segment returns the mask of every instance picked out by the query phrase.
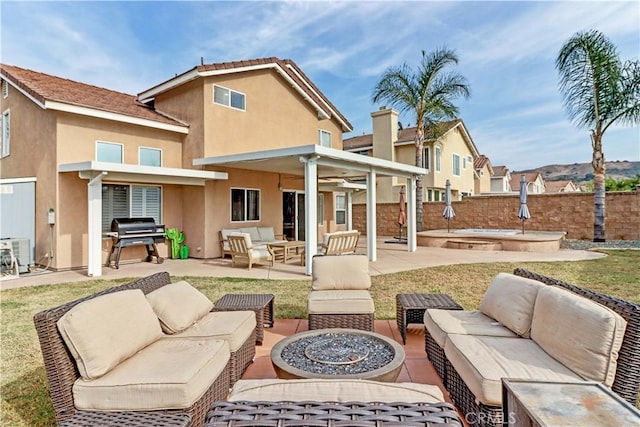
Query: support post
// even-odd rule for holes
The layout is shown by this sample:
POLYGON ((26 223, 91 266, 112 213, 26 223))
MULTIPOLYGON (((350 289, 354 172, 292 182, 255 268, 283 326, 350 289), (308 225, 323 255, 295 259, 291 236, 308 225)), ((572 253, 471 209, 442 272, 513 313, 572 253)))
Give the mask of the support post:
POLYGON ((367 252, 369 261, 377 261, 377 247, 376 243, 377 235, 376 226, 377 228, 376 215, 376 170, 371 170, 367 175, 366 179, 367 187, 367 252))
POLYGON ((102 179, 106 172, 100 172, 88 181, 88 187, 88 276, 97 277, 102 275, 102 179))
POLYGON ((414 252, 417 250, 416 219, 416 177, 412 176, 407 182, 406 194, 407 198, 407 244, 409 252, 414 252))
POLYGON ((317 178, 317 157, 299 159, 305 163, 305 222, 306 240, 305 249, 306 275, 312 275, 312 258, 317 253, 318 239, 317 204, 318 191, 317 178))

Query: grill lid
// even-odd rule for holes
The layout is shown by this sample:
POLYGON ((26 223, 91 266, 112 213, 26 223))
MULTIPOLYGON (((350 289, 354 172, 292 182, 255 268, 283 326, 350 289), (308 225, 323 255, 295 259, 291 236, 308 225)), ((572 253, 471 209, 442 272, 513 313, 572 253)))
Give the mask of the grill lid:
POLYGON ((111 225, 111 231, 116 232, 120 235, 126 234, 149 233, 155 233, 157 230, 154 218, 148 217, 136 217, 132 218, 113 218, 111 225))

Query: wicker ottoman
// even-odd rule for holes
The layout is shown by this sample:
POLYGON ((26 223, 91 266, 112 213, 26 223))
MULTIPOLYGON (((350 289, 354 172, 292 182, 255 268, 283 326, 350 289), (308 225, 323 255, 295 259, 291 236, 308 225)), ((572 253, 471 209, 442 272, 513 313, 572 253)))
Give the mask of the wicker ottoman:
POLYGON ((255 312, 256 316, 256 343, 261 345, 264 338, 264 327, 273 327, 274 323, 274 311, 273 307, 274 299, 274 294, 226 294, 214 303, 214 307, 212 311, 228 311, 251 310, 255 312))
POLYGON ((145 412, 109 412, 87 411, 78 411, 71 417, 66 419, 60 423, 60 427, 92 427, 96 426, 107 427, 118 427, 122 426, 139 427, 155 426, 160 427, 189 427, 192 425, 191 418, 188 414, 172 413, 166 413, 161 411, 145 412))

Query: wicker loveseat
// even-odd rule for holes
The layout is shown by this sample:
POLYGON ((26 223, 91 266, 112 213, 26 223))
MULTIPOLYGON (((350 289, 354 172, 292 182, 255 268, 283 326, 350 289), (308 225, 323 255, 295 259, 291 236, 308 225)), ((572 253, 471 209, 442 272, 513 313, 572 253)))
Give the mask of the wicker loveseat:
POLYGON ((502 377, 573 382, 588 380, 604 383, 626 400, 635 405, 640 387, 640 306, 578 287, 561 281, 522 269, 516 269, 513 275, 502 273, 494 278, 478 310, 462 312, 431 310, 425 312, 425 348, 427 355, 441 375, 454 402, 463 413, 470 414, 479 425, 500 425, 502 421, 502 399, 500 381, 502 377))
POLYGON ((256 321, 254 311, 239 311, 209 312, 213 307, 206 297, 184 283, 171 283, 169 273, 161 272, 38 313, 34 317, 56 420, 60 423, 72 419, 77 413, 86 418, 88 411, 154 411, 189 414, 194 426, 203 424, 206 412, 213 402, 226 399, 229 388, 242 374, 254 358, 256 321), (167 329, 181 322, 191 325, 172 335, 167 334, 167 329), (184 308, 186 303, 200 311, 198 320, 193 324, 194 315, 184 308), (139 335, 145 335, 147 342, 138 345, 139 335), (128 353, 122 351, 126 347, 132 347, 128 353))

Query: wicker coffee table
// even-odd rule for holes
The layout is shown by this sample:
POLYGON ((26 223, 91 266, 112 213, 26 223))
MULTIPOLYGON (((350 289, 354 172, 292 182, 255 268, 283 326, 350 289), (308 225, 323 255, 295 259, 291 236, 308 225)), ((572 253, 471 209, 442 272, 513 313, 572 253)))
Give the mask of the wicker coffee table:
POLYGON ((274 311, 273 307, 274 299, 274 294, 226 294, 214 303, 214 307, 212 311, 230 311, 251 310, 255 312, 257 325, 256 330, 256 344, 262 344, 264 337, 264 327, 273 327, 274 323, 274 311))
POLYGON ((401 333, 403 344, 406 344, 406 332, 408 324, 423 324, 424 314, 427 309, 439 309, 460 310, 464 309, 453 298, 446 294, 396 294, 396 314, 397 326, 401 333))
POLYGON ((135 412, 133 411, 125 412, 78 411, 71 417, 66 419, 60 423, 61 427, 91 427, 95 426, 108 427, 118 427, 122 426, 135 427, 145 427, 149 426, 166 427, 188 427, 192 426, 191 416, 187 414, 173 413, 166 413, 162 411, 144 412, 135 412))

